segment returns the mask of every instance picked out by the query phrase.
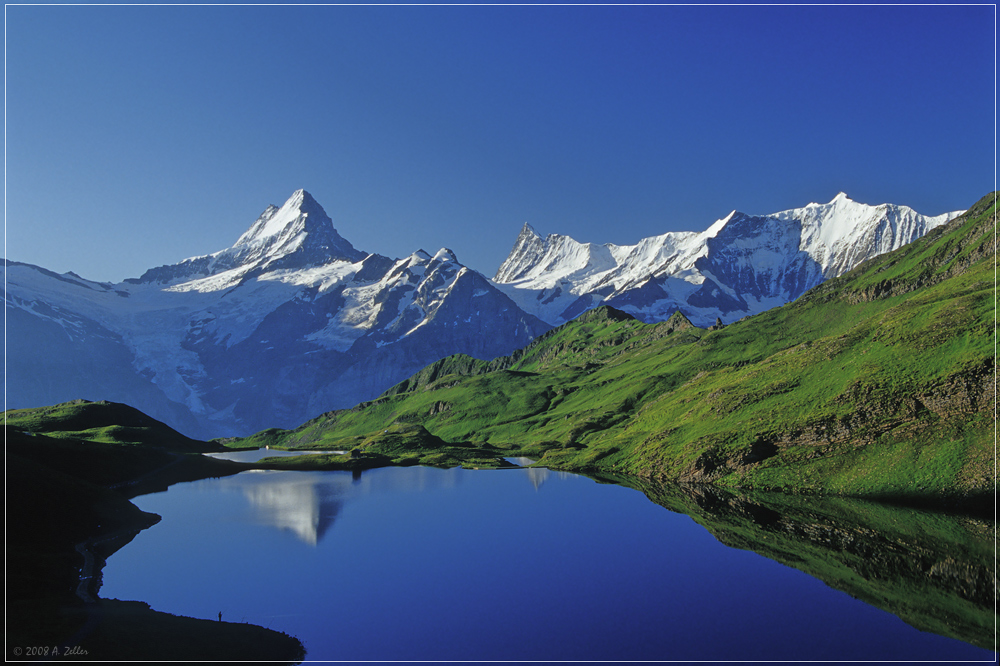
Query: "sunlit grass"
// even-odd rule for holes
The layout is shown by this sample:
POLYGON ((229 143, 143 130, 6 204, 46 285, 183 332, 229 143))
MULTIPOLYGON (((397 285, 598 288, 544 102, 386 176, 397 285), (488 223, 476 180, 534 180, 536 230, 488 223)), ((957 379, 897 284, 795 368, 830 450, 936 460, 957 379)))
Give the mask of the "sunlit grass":
POLYGON ((992 236, 995 201, 979 202, 968 215, 941 231, 817 287, 795 302, 711 332, 696 328, 679 316, 658 325, 643 324, 609 308, 598 308, 545 335, 512 356, 488 363, 455 356, 428 367, 375 401, 324 415, 292 431, 267 431, 246 440, 284 446, 318 448, 338 443, 365 442, 401 462, 414 456, 406 450, 474 444, 484 450, 530 451, 549 467, 678 479, 708 480, 725 485, 872 496, 993 492, 996 480, 968 461, 985 459, 992 446, 992 422, 957 411, 942 418, 922 402, 948 388, 979 382, 994 364, 992 332, 994 258, 985 251, 992 236), (395 427, 423 427, 419 435, 391 435, 395 427))

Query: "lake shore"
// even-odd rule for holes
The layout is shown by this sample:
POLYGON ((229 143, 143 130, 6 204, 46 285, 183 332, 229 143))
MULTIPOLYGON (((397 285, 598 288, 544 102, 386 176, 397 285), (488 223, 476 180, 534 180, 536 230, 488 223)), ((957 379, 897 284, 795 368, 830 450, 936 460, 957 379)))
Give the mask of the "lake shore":
POLYGON ((220 660, 261 660, 294 663, 302 662, 306 651, 297 639, 284 633, 248 624, 181 617, 155 611, 143 602, 100 599, 101 571, 108 557, 131 541, 136 534, 159 521, 158 516, 140 511, 127 498, 165 488, 175 482, 232 474, 246 468, 242 465, 200 461, 201 456, 183 456, 162 466, 158 465, 113 490, 44 464, 37 438, 32 438, 28 455, 16 433, 8 432, 7 487, 8 502, 7 659, 12 660, 67 658, 102 661, 159 659, 189 661, 220 660))
MULTIPOLYGON (((425 460, 395 459, 385 455, 324 454, 240 463, 194 454, 146 452, 143 466, 130 461, 128 476, 111 483, 94 483, 87 465, 59 466, 52 451, 46 451, 46 437, 29 437, 8 431, 8 495, 11 499, 8 564, 11 575, 8 584, 8 656, 17 659, 45 658, 37 649, 59 649, 59 656, 102 660, 131 659, 223 660, 262 659, 293 663, 304 660, 305 651, 300 641, 283 633, 247 624, 182 617, 156 611, 143 602, 99 598, 102 570, 108 557, 131 541, 141 531, 158 522, 160 517, 140 510, 128 500, 142 494, 161 491, 176 483, 236 474, 247 469, 279 469, 291 471, 343 470, 359 474, 377 467, 428 464, 425 460)), ((108 466, 123 462, 124 449, 103 449, 93 448, 91 466, 105 474, 108 466)), ((465 463, 471 467, 517 468, 494 451, 480 450, 465 463)), ((641 488, 653 501, 659 503, 645 486, 653 480, 625 479, 574 469, 564 469, 607 483, 641 488)), ((925 497, 926 507, 967 512, 973 507, 942 506, 925 497)), ((977 508, 986 509, 986 500, 978 497, 977 508)), ((434 448, 422 451, 433 458, 434 448)))

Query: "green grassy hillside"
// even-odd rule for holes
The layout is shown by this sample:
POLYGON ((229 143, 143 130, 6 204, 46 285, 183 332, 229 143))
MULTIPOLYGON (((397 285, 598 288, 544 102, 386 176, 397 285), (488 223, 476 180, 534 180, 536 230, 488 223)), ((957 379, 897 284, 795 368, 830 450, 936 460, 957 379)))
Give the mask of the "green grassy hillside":
POLYGON ((291 431, 269 430, 254 436, 250 442, 293 448, 345 448, 398 461, 405 452, 411 462, 427 462, 428 437, 442 447, 531 456, 550 468, 754 488, 939 503, 992 499, 996 481, 994 461, 995 346, 995 194, 990 194, 950 224, 893 253, 877 257, 812 290, 793 303, 715 330, 697 329, 679 314, 667 322, 649 326, 604 306, 546 334, 516 354, 489 363, 455 356, 430 366, 373 401, 324 415, 291 431))
POLYGON ((77 400, 47 407, 9 410, 4 413, 6 427, 15 431, 36 433, 59 439, 159 447, 179 452, 204 452, 220 450, 219 446, 188 438, 161 422, 128 405, 104 401, 77 400))

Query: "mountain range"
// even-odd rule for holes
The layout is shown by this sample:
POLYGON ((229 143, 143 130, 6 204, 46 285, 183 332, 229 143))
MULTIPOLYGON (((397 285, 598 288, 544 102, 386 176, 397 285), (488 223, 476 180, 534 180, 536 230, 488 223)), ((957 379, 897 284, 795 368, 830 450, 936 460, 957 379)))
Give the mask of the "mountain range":
POLYGON ((855 202, 841 192, 832 201, 757 217, 734 211, 702 232, 672 232, 646 238, 631 246, 585 244, 555 233, 543 239, 526 223, 509 256, 494 276, 494 281, 525 310, 553 325, 563 324, 598 304, 610 305, 648 323, 663 321, 679 309, 698 326, 709 326, 718 319, 725 324, 789 302, 826 279, 838 276, 866 259, 898 248, 957 217, 963 210, 927 218, 904 206, 888 204, 873 206, 855 202))
POLYGON ((996 491, 995 444, 996 369, 994 340, 997 196, 994 192, 973 205, 966 214, 897 250, 873 258, 807 292, 796 301, 723 327, 697 328, 679 311, 664 322, 650 324, 603 304, 546 333, 510 356, 484 361, 458 355, 439 360, 372 401, 322 415, 291 430, 270 429, 228 445, 349 452, 310 463, 340 469, 361 464, 503 466, 506 459, 527 457, 543 468, 581 473, 631 485, 638 479, 823 495, 841 495, 994 514, 996 491))
POLYGON ((841 193, 830 202, 759 217, 734 212, 700 232, 669 233, 645 239, 633 246, 595 245, 552 234, 543 239, 526 224, 493 280, 465 266, 446 248, 395 259, 356 249, 337 232, 330 217, 307 191, 298 190, 281 206, 269 206, 231 248, 152 269, 115 285, 4 260, 7 325, 7 408, 39 406, 80 398, 126 402, 196 438, 241 435, 273 427, 291 428, 326 411, 369 400, 433 362, 456 353, 487 360, 509 354, 556 326, 599 304, 612 305, 646 322, 664 321, 678 309, 699 326, 732 321, 792 301, 808 289, 870 257, 898 247, 953 219, 959 212, 927 218, 904 206, 858 204, 841 193))

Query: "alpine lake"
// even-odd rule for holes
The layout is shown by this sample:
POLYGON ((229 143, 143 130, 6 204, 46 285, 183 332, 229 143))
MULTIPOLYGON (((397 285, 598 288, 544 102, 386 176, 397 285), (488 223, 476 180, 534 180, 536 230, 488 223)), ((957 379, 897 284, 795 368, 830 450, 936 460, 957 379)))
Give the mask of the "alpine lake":
POLYGON ((182 483, 132 500, 140 509, 163 517, 106 561, 101 597, 147 601, 155 610, 192 617, 255 624, 295 635, 305 644, 307 660, 400 660, 913 661, 996 661, 995 521, 833 498, 737 494, 704 486, 659 485, 631 479, 595 479, 541 468, 484 470, 390 467, 362 472, 246 471, 233 476, 182 483))

